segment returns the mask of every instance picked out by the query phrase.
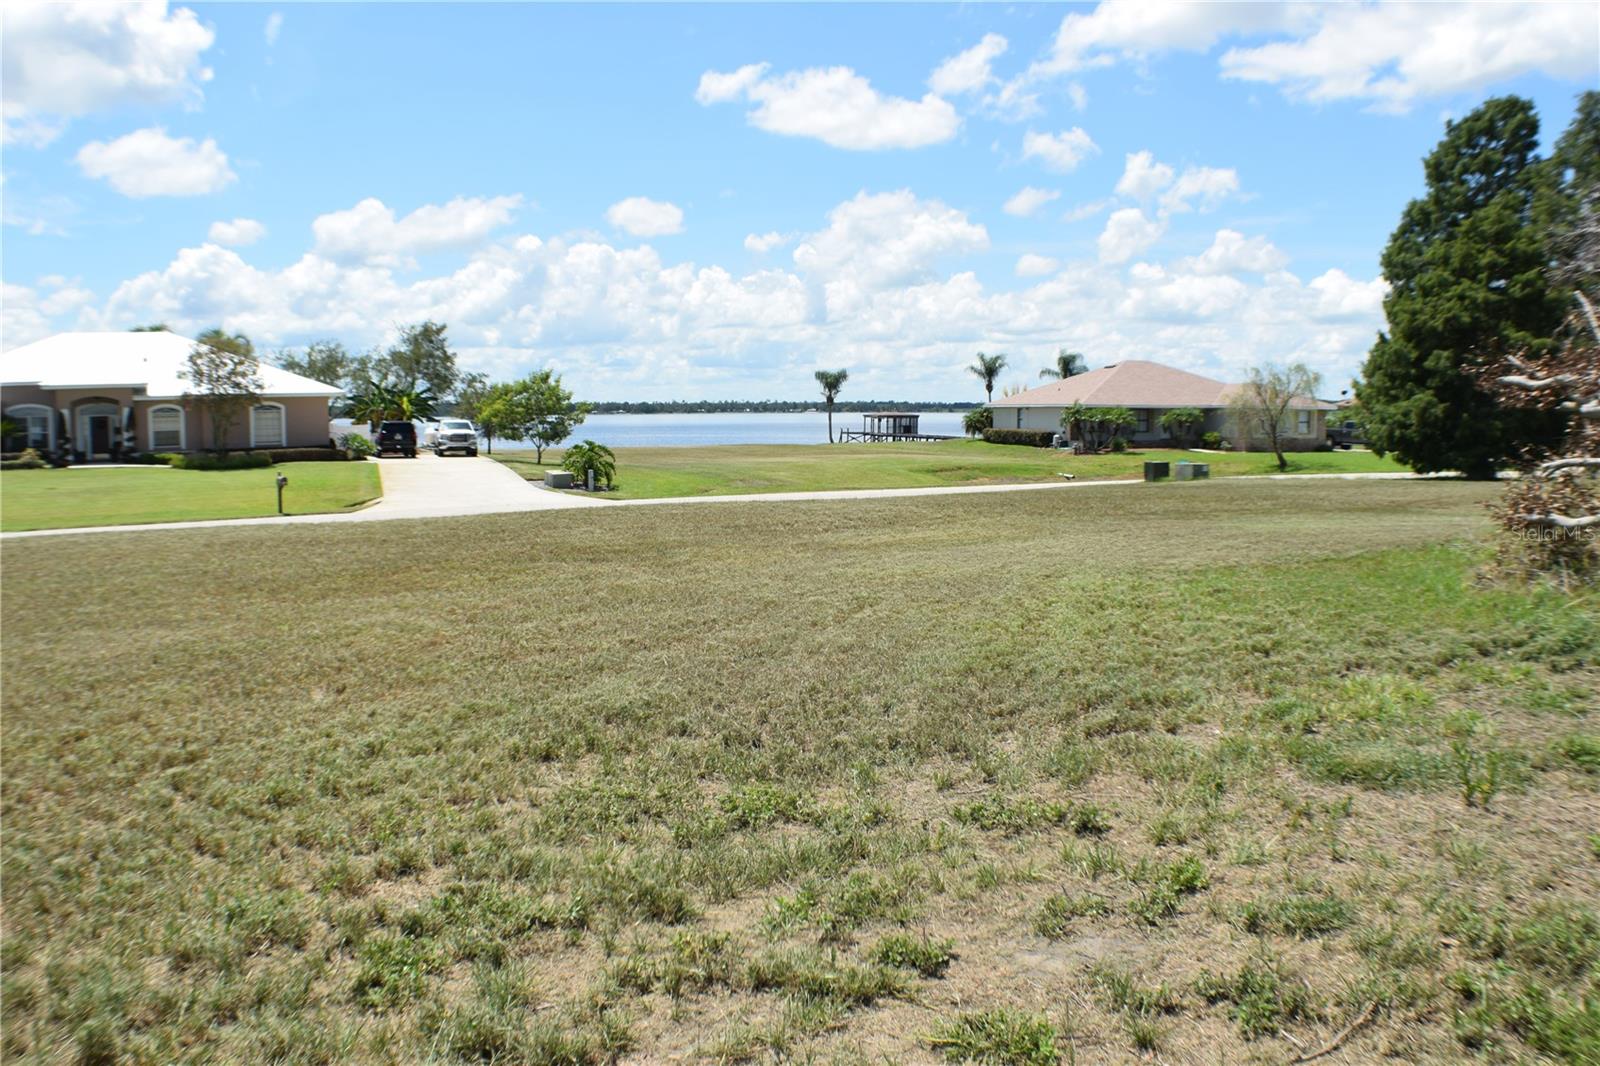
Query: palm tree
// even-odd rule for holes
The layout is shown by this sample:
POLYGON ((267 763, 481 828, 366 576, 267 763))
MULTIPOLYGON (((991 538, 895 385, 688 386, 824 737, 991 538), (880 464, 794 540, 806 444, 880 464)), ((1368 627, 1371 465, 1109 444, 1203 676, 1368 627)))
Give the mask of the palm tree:
POLYGON ((389 417, 389 413, 395 403, 394 392, 381 383, 369 380, 352 392, 346 405, 344 415, 356 422, 367 422, 371 430, 375 433, 380 422, 389 417))
POLYGON ((569 447, 563 456, 562 465, 581 484, 586 484, 588 472, 593 471, 597 483, 607 488, 612 486, 615 475, 615 457, 610 448, 591 440, 585 440, 569 447))
POLYGON ((1056 366, 1040 370, 1039 378, 1063 380, 1086 372, 1088 368, 1084 358, 1081 353, 1073 352, 1063 348, 1058 351, 1056 366))
POLYGON ((979 352, 973 365, 968 367, 969 371, 983 381, 988 400, 991 404, 994 384, 999 375, 1005 368, 1007 364, 1007 357, 1002 353, 998 353, 992 356, 979 352))
POLYGON ((819 370, 815 372, 815 379, 821 386, 827 408, 829 441, 833 444, 832 416, 836 399, 848 377, 848 370, 841 369, 836 371, 819 370))

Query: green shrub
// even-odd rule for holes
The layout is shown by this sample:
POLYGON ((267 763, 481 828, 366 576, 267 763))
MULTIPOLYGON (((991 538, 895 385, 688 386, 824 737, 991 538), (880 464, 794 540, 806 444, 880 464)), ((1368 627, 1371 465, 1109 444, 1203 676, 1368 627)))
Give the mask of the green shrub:
POLYGON ((364 459, 375 454, 376 448, 368 437, 358 433, 347 433, 339 438, 337 444, 351 459, 364 459))
POLYGON ((43 469, 49 465, 35 448, 27 448, 17 458, 8 460, 0 461, 0 469, 43 469))
POLYGON ((1113 453, 1122 453, 1127 451, 1129 443, 1125 438, 1118 436, 1112 438, 1109 445, 1110 449, 1113 453))
POLYGON ((171 457, 170 465, 180 469, 206 471, 254 469, 268 468, 273 465, 273 460, 267 452, 232 452, 220 456, 210 453, 177 454, 171 457))
POLYGON ((588 473, 593 472, 596 485, 608 489, 612 487, 615 476, 616 466, 614 453, 608 447, 591 440, 585 440, 567 448, 562 460, 562 467, 573 475, 575 483, 581 486, 586 485, 588 473))
POLYGON ((270 449, 265 452, 273 463, 327 461, 345 461, 348 457, 343 450, 331 447, 302 447, 293 448, 270 449))
POLYGON ((1201 446, 1207 449, 1217 450, 1223 447, 1224 441, 1220 433, 1213 431, 1204 432, 1200 437, 1200 442, 1201 446))
POLYGON ((1045 1017, 1004 1009, 983 1012, 964 1012, 953 1021, 942 1023, 929 1042, 952 1062, 972 1062, 1010 1066, 1053 1066, 1059 1061, 1056 1046, 1057 1030, 1045 1017))
POLYGON ((989 408, 985 407, 969 411, 963 418, 963 428, 966 435, 974 437, 979 436, 993 427, 993 411, 989 408))
POLYGON ((1038 447, 1050 447, 1056 434, 1055 430, 1042 430, 990 428, 982 432, 983 439, 989 443, 1038 447))

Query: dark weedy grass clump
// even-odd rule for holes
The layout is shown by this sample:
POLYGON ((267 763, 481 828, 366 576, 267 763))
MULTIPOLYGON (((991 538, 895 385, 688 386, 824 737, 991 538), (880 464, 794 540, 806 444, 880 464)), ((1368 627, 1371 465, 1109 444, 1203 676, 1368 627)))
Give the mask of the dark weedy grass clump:
POLYGON ((1056 1028, 1042 1016, 1000 1009, 983 1012, 967 1012, 939 1026, 929 1042, 952 1062, 968 1062, 1001 1066, 1053 1066, 1058 1060, 1056 1028))

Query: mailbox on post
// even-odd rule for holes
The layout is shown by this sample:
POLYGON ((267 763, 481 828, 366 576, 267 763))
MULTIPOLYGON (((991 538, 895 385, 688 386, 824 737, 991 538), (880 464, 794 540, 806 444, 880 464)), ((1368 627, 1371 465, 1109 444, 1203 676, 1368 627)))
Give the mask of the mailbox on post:
POLYGON ((278 514, 284 514, 283 501, 283 491, 288 482, 287 477, 281 473, 276 476, 277 500, 277 506, 278 514))

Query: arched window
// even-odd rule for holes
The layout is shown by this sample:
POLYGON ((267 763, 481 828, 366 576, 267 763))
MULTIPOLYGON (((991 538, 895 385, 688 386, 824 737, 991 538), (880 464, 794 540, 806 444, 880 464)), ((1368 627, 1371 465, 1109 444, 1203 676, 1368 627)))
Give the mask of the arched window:
POLYGON ((250 424, 250 448, 280 448, 285 446, 286 438, 286 421, 284 405, 270 402, 256 405, 252 410, 250 424))
POLYGON ((17 449, 32 448, 42 451, 53 450, 56 417, 53 409, 44 405, 30 404, 19 404, 6 409, 4 418, 16 424, 15 434, 7 439, 7 447, 15 445, 17 449))
POLYGON ((150 408, 148 412, 149 446, 151 451, 186 451, 185 424, 182 408, 174 405, 162 405, 150 408))

